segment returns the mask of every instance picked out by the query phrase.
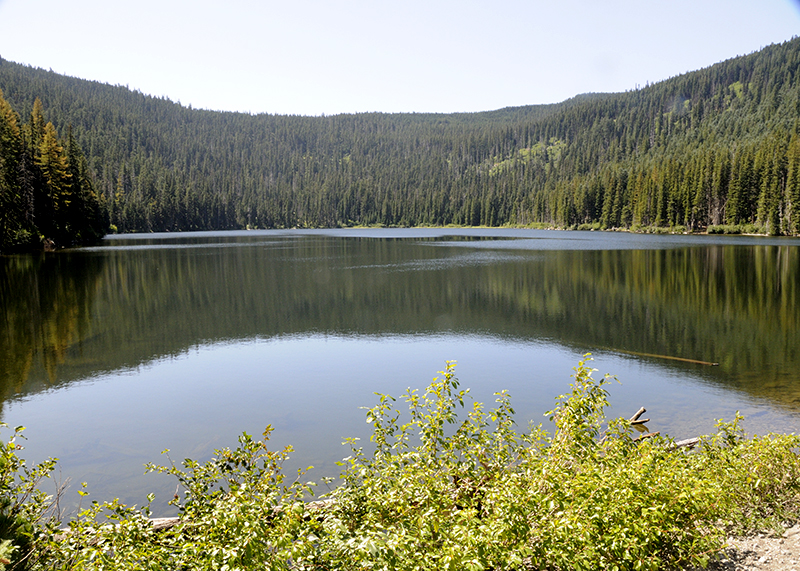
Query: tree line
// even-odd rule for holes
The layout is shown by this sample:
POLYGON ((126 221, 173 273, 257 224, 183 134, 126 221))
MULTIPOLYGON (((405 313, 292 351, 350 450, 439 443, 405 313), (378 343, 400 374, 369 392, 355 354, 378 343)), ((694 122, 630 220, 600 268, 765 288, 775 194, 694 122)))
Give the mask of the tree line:
POLYGON ((509 108, 483 113, 427 114, 368 113, 313 117, 205 111, 117 86, 86 81, 0 60, 0 85, 11 103, 24 114, 32 113, 37 96, 43 102, 54 125, 63 131, 72 126, 71 135, 86 154, 86 175, 112 225, 120 232, 293 227, 543 224, 571 228, 665 228, 694 231, 727 229, 785 234, 800 234, 800 81, 800 39, 796 39, 622 94, 585 94, 558 104, 509 108))
POLYGON ((45 122, 41 100, 35 99, 28 123, 21 125, 17 114, 0 91, 0 252, 34 248, 51 248, 92 242, 103 236, 108 228, 107 216, 101 200, 95 192, 87 161, 70 127, 65 138, 61 138, 52 122, 45 122))

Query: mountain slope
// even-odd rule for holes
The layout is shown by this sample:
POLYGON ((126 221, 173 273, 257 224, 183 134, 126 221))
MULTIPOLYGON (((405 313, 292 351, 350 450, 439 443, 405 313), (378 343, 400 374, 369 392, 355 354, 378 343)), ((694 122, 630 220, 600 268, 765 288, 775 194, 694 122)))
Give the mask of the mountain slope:
POLYGON ((800 215, 792 215, 800 203, 800 145, 798 141, 800 40, 794 40, 627 93, 581 95, 557 105, 517 107, 473 114, 362 114, 315 117, 240 114, 196 110, 121 87, 80 80, 0 60, 0 88, 14 108, 28 115, 37 96, 42 100, 46 116, 62 132, 69 126, 86 154, 96 189, 103 194, 112 222, 121 231, 180 230, 250 227, 330 226, 360 224, 409 225, 434 224, 490 225, 544 223, 567 227, 590 223, 600 227, 681 226, 697 231, 714 224, 750 225, 776 233, 799 233, 800 215))

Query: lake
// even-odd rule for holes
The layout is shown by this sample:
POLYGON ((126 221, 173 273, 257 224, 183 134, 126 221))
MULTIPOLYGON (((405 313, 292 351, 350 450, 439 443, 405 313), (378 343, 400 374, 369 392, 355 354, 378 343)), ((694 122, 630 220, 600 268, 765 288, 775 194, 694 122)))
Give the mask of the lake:
POLYGON ((0 258, 0 419, 12 426, 27 426, 24 456, 31 461, 59 457, 59 478, 72 481, 65 503, 74 510, 79 482, 86 481, 93 500, 119 498, 140 505, 149 491, 156 492, 155 515, 167 514, 176 483, 165 476, 143 475, 145 462, 167 462, 160 452, 169 447, 172 460, 210 458, 214 448, 233 446, 242 430, 259 436, 268 423, 274 427, 272 447, 295 446, 286 471, 313 466, 309 479, 339 475, 337 461, 349 454, 341 440, 358 436, 369 446, 364 407, 374 405, 377 392, 400 396, 408 387, 424 389, 448 360, 457 361, 456 374, 475 399, 491 405, 494 392, 509 389, 520 427, 542 423, 556 396, 569 390, 570 373, 584 353, 593 353, 596 376, 612 372, 621 382, 610 385, 611 415, 627 417, 645 405, 650 428, 680 439, 712 432, 715 420, 743 412, 748 432, 798 431, 800 416, 800 240, 791 238, 679 236, 499 229, 368 229, 364 230, 254 231, 110 236, 99 247, 0 258))

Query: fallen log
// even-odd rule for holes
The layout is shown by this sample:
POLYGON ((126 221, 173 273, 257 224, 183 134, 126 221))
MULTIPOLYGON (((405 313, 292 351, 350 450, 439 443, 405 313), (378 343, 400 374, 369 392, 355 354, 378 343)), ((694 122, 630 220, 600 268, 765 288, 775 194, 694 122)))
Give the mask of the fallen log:
POLYGON ((671 445, 670 449, 675 449, 685 447, 690 449, 695 447, 700 441, 702 437, 696 437, 687 439, 675 442, 671 445))
POLYGON ((180 523, 180 517, 169 517, 167 518, 153 518, 150 520, 154 531, 159 531, 168 529, 180 523))
MULTIPOLYGON (((646 408, 642 407, 629 419, 629 424, 641 432, 645 432, 647 430, 644 426, 645 423, 650 422, 650 419, 641 419, 640 416, 646 412, 646 408)), ((700 441, 702 437, 695 437, 691 438, 673 442, 668 449, 672 450, 680 448, 694 448, 700 441)), ((633 440, 636 442, 659 435, 659 432, 651 432, 649 433, 642 434, 633 440)))
POLYGON ((629 419, 629 422, 633 423, 637 421, 640 417, 640 416, 646 412, 646 408, 642 407, 629 419))
MULTIPOLYGON (((153 531, 165 531, 183 522, 180 517, 149 518, 153 531)), ((316 512, 336 504, 336 500, 332 498, 327 499, 319 500, 310 502, 306 502, 305 507, 310 512, 316 512)), ((62 528, 54 538, 58 541, 63 541, 73 534, 71 528, 62 528)), ((275 506, 271 517, 275 517, 284 510, 284 506, 275 506)), ((98 538, 93 538, 88 544, 94 544, 98 538)), ((106 524, 105 526, 101 525, 99 529, 110 527, 106 524)))
POLYGON ((616 349, 610 349, 615 352, 637 356, 669 360, 709 366, 719 366, 719 362, 713 362, 681 357, 648 353, 639 352, 616 349))

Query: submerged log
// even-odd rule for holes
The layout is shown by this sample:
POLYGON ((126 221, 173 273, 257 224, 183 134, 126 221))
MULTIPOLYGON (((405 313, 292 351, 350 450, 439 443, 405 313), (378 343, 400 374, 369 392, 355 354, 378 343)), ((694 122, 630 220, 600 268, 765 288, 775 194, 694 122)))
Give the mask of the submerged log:
POLYGON ((615 352, 637 356, 677 361, 710 366, 719 366, 719 362, 713 362, 695 359, 666 355, 648 353, 632 351, 628 351, 619 349, 609 349, 615 352))
MULTIPOLYGON (((640 419, 641 415, 646 412, 646 408, 642 407, 629 419, 629 424, 640 432, 644 432, 647 430, 644 426, 645 423, 650 422, 650 419, 640 419)), ((702 437, 694 437, 687 439, 677 441, 670 445, 669 449, 672 450, 680 448, 693 448, 699 443, 702 437)), ((661 432, 651 432, 639 435, 633 442, 636 442, 659 435, 661 432)))
POLYGON ((646 409, 642 407, 629 419, 629 422, 633 423, 637 421, 641 415, 645 413, 646 409))
MULTIPOLYGON (((174 527, 183 522, 180 517, 149 518, 153 531, 165 531, 174 527)), ((308 512, 313 513, 335 505, 337 499, 329 498, 305 503, 305 507, 308 512)), ((57 541, 63 541, 73 534, 71 528, 62 528, 54 538, 57 541)), ((271 520, 285 509, 283 505, 273 507, 272 516, 268 516, 271 520)), ((100 531, 116 526, 102 525, 94 529, 94 531, 100 531)), ((89 546, 97 543, 98 537, 92 537, 88 542, 89 546)))

